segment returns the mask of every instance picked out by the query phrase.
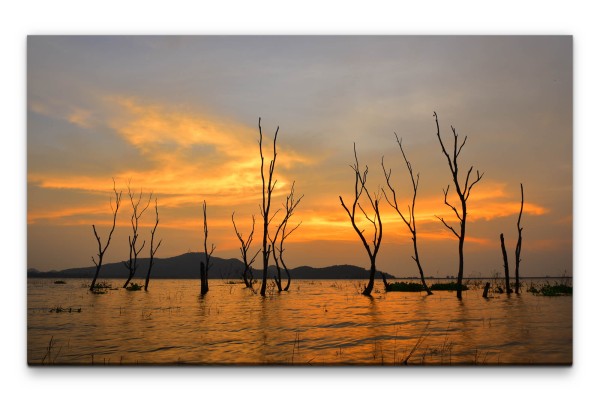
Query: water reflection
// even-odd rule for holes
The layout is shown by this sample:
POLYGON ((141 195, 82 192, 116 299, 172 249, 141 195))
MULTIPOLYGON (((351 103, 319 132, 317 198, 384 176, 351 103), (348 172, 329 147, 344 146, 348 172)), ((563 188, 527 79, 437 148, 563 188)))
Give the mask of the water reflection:
POLYGON ((69 280, 66 285, 56 286, 49 280, 28 280, 28 362, 40 364, 48 352, 49 340, 53 339, 54 363, 70 364, 106 363, 111 364, 157 363, 230 364, 399 364, 409 356, 408 364, 481 363, 485 364, 570 363, 572 356, 572 297, 537 297, 527 293, 483 299, 479 291, 466 291, 461 302, 453 293, 439 291, 432 296, 416 293, 386 293, 377 285, 372 298, 360 295, 360 283, 356 281, 297 281, 289 293, 272 292, 265 299, 244 288, 242 284, 228 284, 220 280, 212 280, 210 293, 200 298, 196 280, 155 280, 150 292, 109 291, 104 295, 89 294, 83 280, 69 280), (81 308, 81 313, 49 313, 55 306, 81 308))

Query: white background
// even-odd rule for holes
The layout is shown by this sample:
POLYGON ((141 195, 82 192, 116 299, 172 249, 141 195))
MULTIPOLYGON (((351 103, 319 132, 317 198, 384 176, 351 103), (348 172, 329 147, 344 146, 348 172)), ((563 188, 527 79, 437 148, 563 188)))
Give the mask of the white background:
POLYGON ((599 352, 598 311, 600 284, 598 254, 600 239, 597 233, 599 196, 598 127, 597 123, 600 37, 598 14, 591 2, 523 1, 415 1, 411 3, 396 1, 273 1, 129 1, 56 1, 3 2, 0 40, 1 120, 0 124, 2 188, 1 248, 2 272, 0 314, 1 347, 0 352, 0 396, 4 399, 85 400, 130 399, 157 400, 222 398, 263 399, 364 399, 369 398, 400 399, 475 399, 480 400, 593 398, 597 390, 599 352), (78 367, 45 369, 26 367, 26 37, 31 34, 481 34, 574 35, 574 288, 574 367, 568 368, 344 368, 94 368, 78 367))

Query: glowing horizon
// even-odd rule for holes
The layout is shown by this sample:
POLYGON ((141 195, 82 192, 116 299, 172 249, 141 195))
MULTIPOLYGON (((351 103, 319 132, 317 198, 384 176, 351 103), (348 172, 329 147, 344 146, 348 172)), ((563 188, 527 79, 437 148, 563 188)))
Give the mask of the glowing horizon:
MULTIPOLYGON (((571 40, 562 37, 528 38, 335 38, 278 37, 257 42, 240 36, 218 41, 209 38, 182 38, 174 49, 160 38, 125 38, 109 43, 94 37, 30 37, 28 76, 28 267, 51 269, 87 266, 95 247, 91 224, 104 232, 111 219, 112 178, 123 195, 114 242, 106 256, 110 262, 124 259, 130 208, 126 185, 158 198, 160 221, 157 234, 164 239, 159 257, 175 256, 189 249, 199 251, 202 238, 202 200, 208 204, 209 241, 217 245, 216 257, 239 257, 230 215, 235 211, 239 230, 248 232, 252 213, 257 219, 254 245, 259 244, 261 187, 257 118, 262 117, 266 163, 270 160, 274 130, 279 126, 273 207, 279 208, 294 181, 297 194, 305 195, 290 224, 303 224, 288 240, 290 265, 325 266, 343 249, 339 262, 365 266, 365 252, 338 200, 340 194, 349 203, 353 195, 352 146, 355 142, 360 164, 369 166, 367 185, 372 192, 385 185, 380 157, 393 172, 391 180, 398 193, 398 204, 405 213, 413 195, 410 180, 394 136, 397 131, 420 183, 415 210, 419 240, 429 269, 455 275, 455 238, 435 216, 457 225, 452 211, 444 205, 442 189, 452 182, 436 137, 432 111, 437 110, 444 140, 451 141, 450 124, 469 138, 459 159, 461 178, 471 165, 486 173, 468 201, 467 247, 468 273, 500 269, 498 233, 503 232, 512 247, 520 204, 519 182, 524 184, 524 253, 532 273, 572 271, 572 109, 571 40), (458 62, 457 73, 439 73, 445 80, 428 83, 429 71, 419 71, 418 65, 447 57, 458 62), (253 64, 252 56, 236 50, 254 45, 270 58, 286 65, 271 75, 253 64), (481 47, 502 49, 503 60, 519 70, 510 74, 488 66, 501 56, 481 47), (476 74, 468 73, 470 64, 437 52, 448 45, 480 67, 476 74), (123 71, 104 62, 99 49, 122 59, 123 71), (483 81, 498 91, 488 99, 474 90, 483 81), (421 58, 411 60, 402 56, 407 48, 425 48, 421 58), (372 61, 355 58, 349 65, 345 60, 356 52, 375 52, 372 61), (159 75, 145 60, 146 54, 166 69, 159 75), (48 46, 71 52, 63 60, 48 50, 48 46), (529 46, 538 46, 540 59, 527 58, 529 46), (298 66, 286 63, 296 57, 294 49, 305 56, 298 66), (547 69, 548 60, 561 60, 561 68, 547 69), (168 55, 181 62, 170 65, 159 61, 168 55), (197 65, 200 71, 190 74, 185 65, 197 65), (457 103, 440 95, 457 94, 457 103), (533 108, 530 115, 524 112, 523 104, 533 108), (390 64, 402 67, 399 71, 389 69, 390 64), (226 61, 236 57, 237 67, 226 61), (200 55, 215 54, 209 61, 200 55), (449 88, 436 87, 444 81, 449 88)), ((398 275, 413 274, 410 232, 384 198, 381 202, 384 236, 379 269, 398 275)), ((154 223, 154 210, 149 207, 139 224, 145 237, 154 223)), ((363 217, 357 221, 370 239, 370 223, 363 217)), ((450 186, 449 201, 457 204, 450 186)))

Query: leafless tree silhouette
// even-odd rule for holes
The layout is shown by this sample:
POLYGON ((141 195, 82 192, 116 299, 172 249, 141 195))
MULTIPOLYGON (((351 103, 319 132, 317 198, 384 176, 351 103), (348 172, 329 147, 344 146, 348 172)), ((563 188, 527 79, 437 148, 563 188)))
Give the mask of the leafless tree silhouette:
POLYGON ((128 184, 128 193, 132 207, 132 214, 130 219, 132 228, 132 235, 130 235, 128 239, 129 245, 129 259, 127 262, 123 262, 129 273, 126 281, 123 286, 125 289, 135 275, 137 268, 137 259, 139 254, 143 249, 145 245, 145 239, 139 249, 137 247, 137 243, 139 236, 138 230, 139 226, 139 220, 148 207, 152 198, 152 192, 149 196, 147 204, 142 208, 140 210, 140 205, 143 195, 143 190, 141 189, 138 197, 136 198, 135 194, 131 190, 130 184, 128 184))
POLYGON ((155 225, 151 231, 150 254, 149 264, 145 282, 144 289, 146 292, 148 289, 149 282, 152 266, 153 268, 154 257, 162 242, 162 238, 154 248, 154 239, 158 224, 159 224, 159 218, 158 209, 157 198, 155 198, 155 212, 156 216, 155 225))
POLYGON ((458 135, 454 127, 451 126, 454 138, 453 153, 451 157, 447 151, 441 138, 438 118, 435 111, 434 114, 437 130, 437 136, 443 152, 447 160, 451 173, 456 192, 459 198, 461 206, 461 211, 459 212, 456 207, 449 203, 447 198, 450 185, 444 191, 444 203, 452 210, 459 221, 460 225, 460 234, 442 218, 436 216, 457 238, 459 242, 458 251, 459 249, 459 267, 457 283, 457 298, 462 300, 462 283, 464 263, 464 244, 466 233, 467 211, 467 201, 471 193, 472 188, 476 184, 483 178, 483 174, 477 170, 477 177, 470 182, 473 165, 469 168, 463 185, 461 185, 459 176, 458 157, 467 140, 467 135, 460 146, 458 144, 458 135))
POLYGON ((113 208, 112 200, 112 196, 110 202, 111 209, 113 213, 113 224, 108 236, 105 246, 102 246, 102 242, 96 230, 95 225, 92 225, 94 234, 98 244, 98 261, 92 255, 92 260, 96 267, 95 274, 89 288, 90 291, 93 291, 103 262, 104 255, 110 243, 112 235, 115 229, 118 210, 119 209, 122 196, 122 192, 117 193, 116 188, 116 184, 113 178, 113 190, 115 194, 115 205, 113 208))
POLYGON ((284 249, 284 241, 300 226, 301 222, 288 231, 287 228, 288 223, 294 212, 304 195, 302 195, 297 199, 295 199, 295 182, 292 183, 290 193, 286 198, 285 204, 283 205, 285 209, 285 214, 282 221, 278 226, 274 236, 269 238, 276 268, 276 272, 275 281, 279 291, 288 290, 291 282, 291 278, 283 257, 284 249), (283 267, 287 277, 287 284, 285 288, 282 287, 281 271, 281 267, 283 267))
POLYGON ((521 259, 520 257, 522 244, 522 232, 523 228, 521 226, 521 220, 523 209, 524 200, 523 183, 520 184, 521 190, 521 204, 519 216, 517 224, 518 232, 518 239, 515 251, 515 276, 516 280, 515 284, 516 286, 515 291, 518 295, 520 292, 520 281, 519 270, 521 259))
POLYGON ((243 279, 245 284, 247 288, 253 288, 253 281, 254 279, 252 271, 252 265, 260 252, 260 248, 248 261, 248 252, 251 244, 253 240, 253 236, 255 227, 255 217, 256 216, 252 215, 252 229, 247 239, 245 241, 241 232, 240 233, 236 225, 234 218, 235 212, 233 212, 231 217, 234 228, 236 235, 239 240, 241 244, 240 250, 242 258, 244 265, 243 279))
POLYGON ((501 248, 503 256, 504 267, 505 275, 505 285, 506 293, 508 294, 512 293, 510 286, 509 269, 507 255, 505 245, 503 232, 500 235, 501 248))
POLYGON ((263 137, 261 125, 261 119, 259 118, 258 126, 259 128, 259 147, 261 162, 262 196, 262 204, 260 208, 263 219, 263 239, 262 244, 263 274, 260 295, 264 296, 266 295, 268 268, 271 251, 271 246, 268 242, 269 235, 268 232, 269 226, 276 213, 270 216, 271 199, 277 180, 273 181, 273 177, 277 155, 276 144, 279 127, 276 130, 273 141, 273 157, 269 164, 268 175, 268 181, 265 176, 263 149, 262 148, 263 137))
POLYGON ((373 197, 366 187, 366 183, 368 171, 368 166, 366 166, 363 172, 360 168, 356 151, 356 146, 354 143, 354 148, 355 164, 351 166, 355 174, 355 188, 354 199, 351 210, 347 207, 343 200, 342 196, 338 196, 342 206, 347 213, 354 229, 360 238, 368 254, 371 263, 370 270, 369 281, 362 294, 369 297, 373 289, 376 270, 376 258, 381 245, 382 235, 382 224, 380 215, 379 204, 381 197, 379 190, 373 197), (359 228, 356 223, 356 212, 357 206, 368 221, 373 225, 374 229, 372 244, 373 249, 365 238, 364 231, 359 228), (373 210, 374 214, 373 219, 369 216, 359 202, 360 198, 363 193, 366 195, 373 210))
POLYGON ((204 252, 205 260, 201 262, 200 266, 201 284, 201 295, 205 295, 209 291, 208 278, 208 271, 210 268, 210 259, 213 253, 216 248, 214 244, 211 244, 211 249, 209 253, 207 247, 208 230, 206 209, 206 201, 203 201, 203 209, 204 231, 204 252))
POLYGON ((385 198, 388 203, 400 216, 408 228, 412 235, 414 254, 412 257, 418 267, 423 287, 429 296, 433 294, 427 285, 425 279, 419 256, 417 245, 417 232, 415 216, 415 205, 420 176, 418 172, 415 179, 411 163, 408 160, 403 149, 401 141, 395 132, 396 139, 401 151, 411 178, 413 190, 412 205, 408 205, 408 220, 404 215, 399 208, 395 190, 391 184, 391 170, 386 170, 383 157, 382 158, 382 166, 386 180, 387 185, 391 193, 389 198, 384 189, 383 191, 385 198))

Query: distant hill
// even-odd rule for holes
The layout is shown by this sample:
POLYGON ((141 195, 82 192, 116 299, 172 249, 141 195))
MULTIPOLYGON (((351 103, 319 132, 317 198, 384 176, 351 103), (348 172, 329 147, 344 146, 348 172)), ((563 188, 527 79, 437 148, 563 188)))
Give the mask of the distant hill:
MULTIPOLYGON (((191 252, 169 258, 155 258, 151 276, 153 278, 199 279, 199 267, 201 259, 204 260, 204 253, 191 252)), ((350 265, 336 265, 327 267, 317 268, 306 266, 302 266, 289 270, 293 279, 368 279, 369 271, 361 267, 350 265)), ((244 268, 244 263, 235 258, 227 259, 211 257, 211 267, 208 272, 209 279, 219 278, 224 279, 241 279, 244 268)), ((41 278, 45 277, 58 278, 92 278, 95 271, 95 266, 65 269, 42 272, 35 269, 28 269, 27 274, 28 278, 41 278)), ((103 265, 100 271, 99 278, 126 278, 129 273, 122 262, 103 265)), ((145 278, 149 262, 148 258, 138 259, 139 263, 135 278, 145 278)), ((258 279, 262 278, 262 270, 253 269, 254 277, 258 279)), ((268 275, 272 277, 275 272, 275 266, 270 266, 268 275)), ((395 278, 395 277, 385 272, 386 278, 395 278)))

